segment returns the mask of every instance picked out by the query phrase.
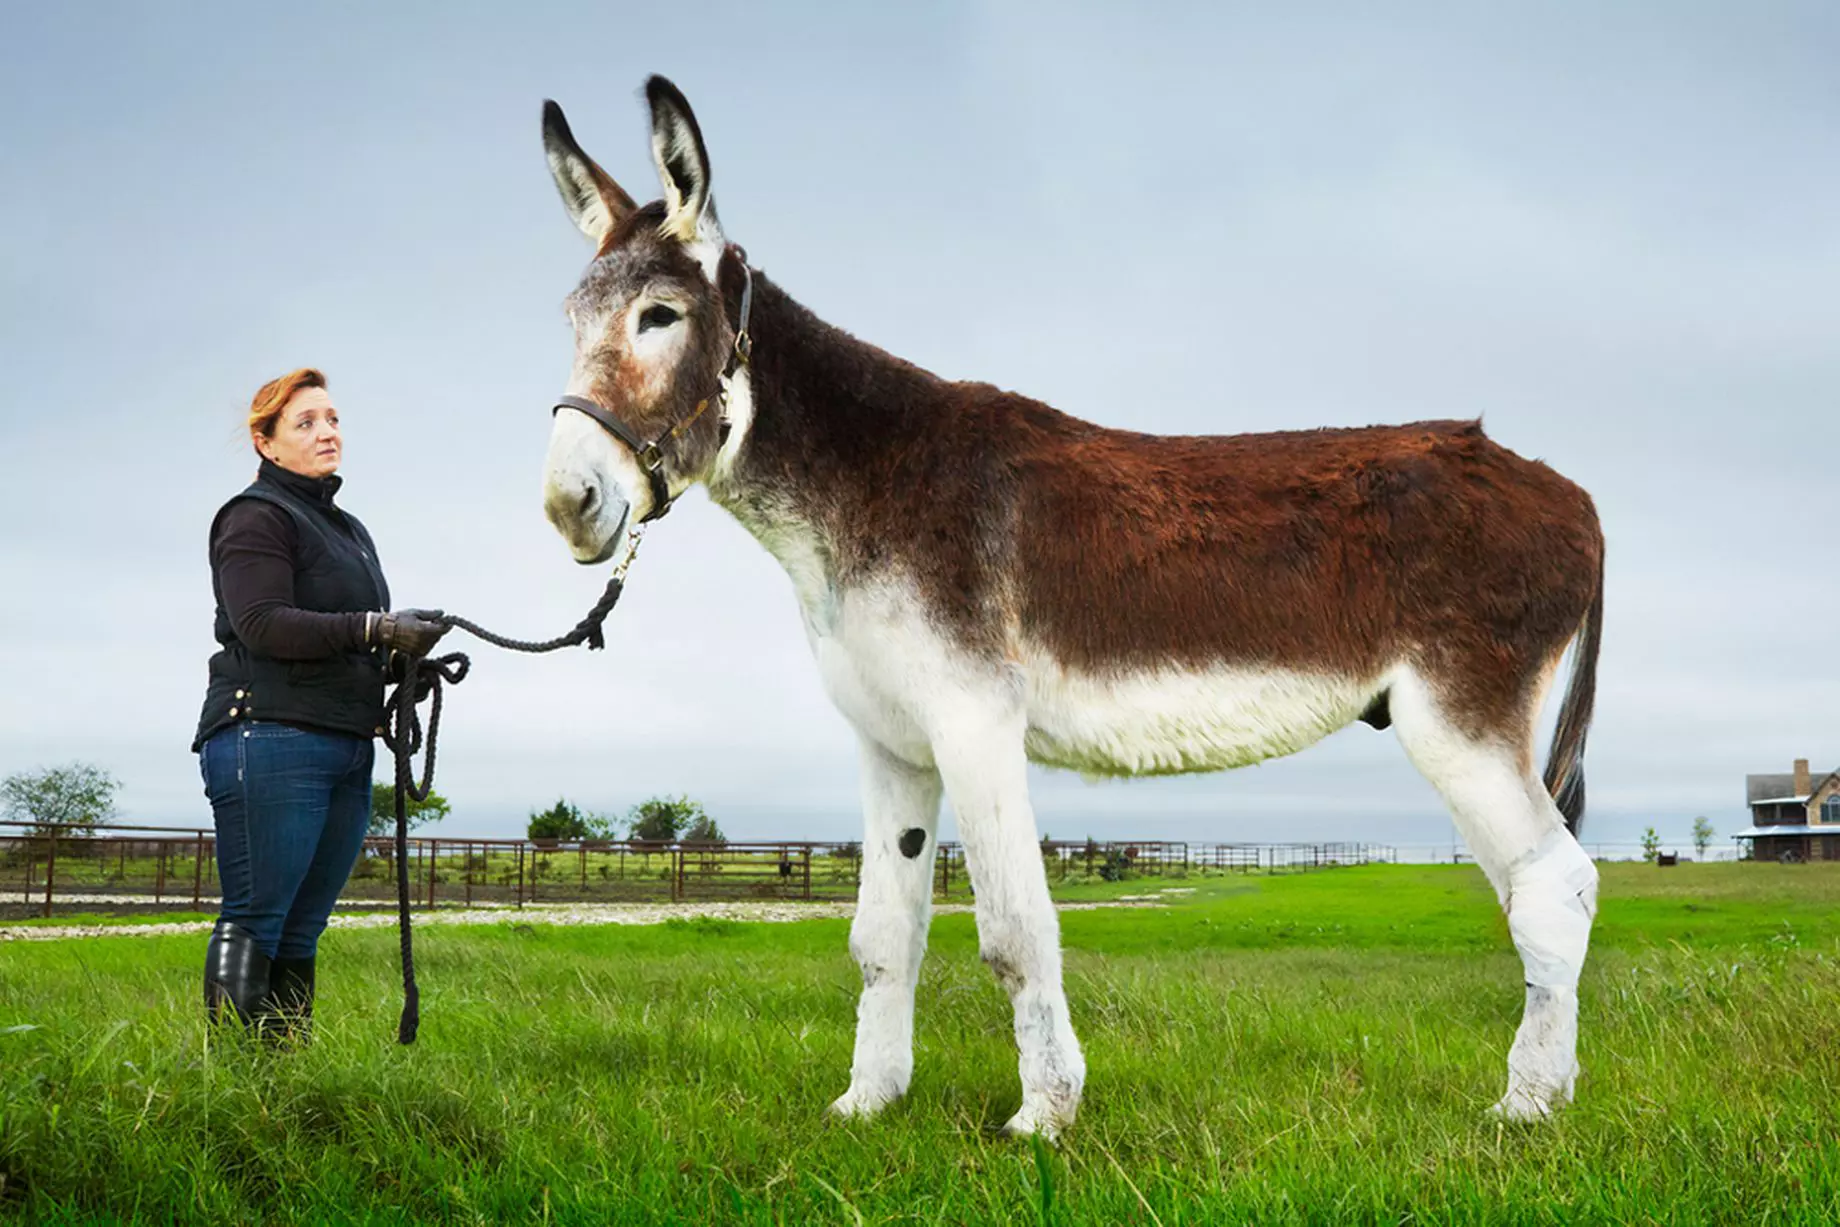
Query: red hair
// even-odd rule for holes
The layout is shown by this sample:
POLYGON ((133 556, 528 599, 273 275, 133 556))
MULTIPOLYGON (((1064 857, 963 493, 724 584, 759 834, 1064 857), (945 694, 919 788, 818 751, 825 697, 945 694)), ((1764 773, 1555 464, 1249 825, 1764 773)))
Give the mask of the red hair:
POLYGON ((327 380, 322 372, 314 368, 300 368, 264 384, 253 397, 248 417, 248 425, 252 434, 259 433, 265 437, 272 437, 276 423, 284 407, 297 392, 307 388, 327 388, 327 380))

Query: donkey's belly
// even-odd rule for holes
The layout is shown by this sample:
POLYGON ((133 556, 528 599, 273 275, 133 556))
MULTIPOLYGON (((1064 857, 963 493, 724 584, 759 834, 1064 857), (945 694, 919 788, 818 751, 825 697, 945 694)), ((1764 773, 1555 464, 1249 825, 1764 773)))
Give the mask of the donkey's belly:
POLYGON ((1095 775, 1141 775, 1209 771, 1243 766, 1300 750, 1358 718, 1384 686, 1383 680, 1254 668, 1162 669, 1101 674, 1065 669, 1043 656, 1029 660, 1027 752, 1032 761, 1095 775))

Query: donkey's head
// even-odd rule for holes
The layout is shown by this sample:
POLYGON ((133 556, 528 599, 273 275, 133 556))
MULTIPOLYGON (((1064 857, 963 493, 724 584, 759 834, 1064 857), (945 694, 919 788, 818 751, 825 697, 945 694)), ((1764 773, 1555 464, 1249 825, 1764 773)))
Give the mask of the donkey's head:
POLYGON ((641 208, 577 145, 560 108, 552 101, 544 106, 543 137, 548 162, 569 215, 596 248, 595 257, 564 305, 575 332, 575 359, 564 400, 555 413, 545 476, 545 511, 580 563, 594 563, 612 556, 632 525, 659 514, 688 486, 707 477, 721 447, 717 386, 735 338, 716 283, 725 247, 710 192, 710 171, 705 146, 689 104, 672 82, 654 75, 644 90, 651 110, 651 144, 664 198, 641 208))

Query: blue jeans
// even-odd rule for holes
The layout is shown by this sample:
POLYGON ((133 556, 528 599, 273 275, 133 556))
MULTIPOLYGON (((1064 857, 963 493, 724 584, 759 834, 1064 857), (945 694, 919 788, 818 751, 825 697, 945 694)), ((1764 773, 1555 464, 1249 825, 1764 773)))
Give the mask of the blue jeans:
POLYGON ((358 858, 369 822, 374 744, 369 738, 305 730, 271 722, 247 721, 216 732, 200 750, 200 765, 216 828, 216 859, 223 897, 220 918, 247 928, 269 958, 312 958, 331 911, 358 858))

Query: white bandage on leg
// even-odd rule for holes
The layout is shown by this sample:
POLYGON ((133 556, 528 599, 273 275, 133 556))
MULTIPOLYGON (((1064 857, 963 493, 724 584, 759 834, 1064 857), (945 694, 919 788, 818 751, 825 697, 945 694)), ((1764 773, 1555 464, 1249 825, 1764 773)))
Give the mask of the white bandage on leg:
POLYGON ((1535 849, 1509 867, 1508 913, 1511 936, 1522 958, 1528 985, 1575 990, 1587 950, 1590 928, 1595 914, 1598 876, 1594 864, 1568 833, 1554 830, 1535 849))

